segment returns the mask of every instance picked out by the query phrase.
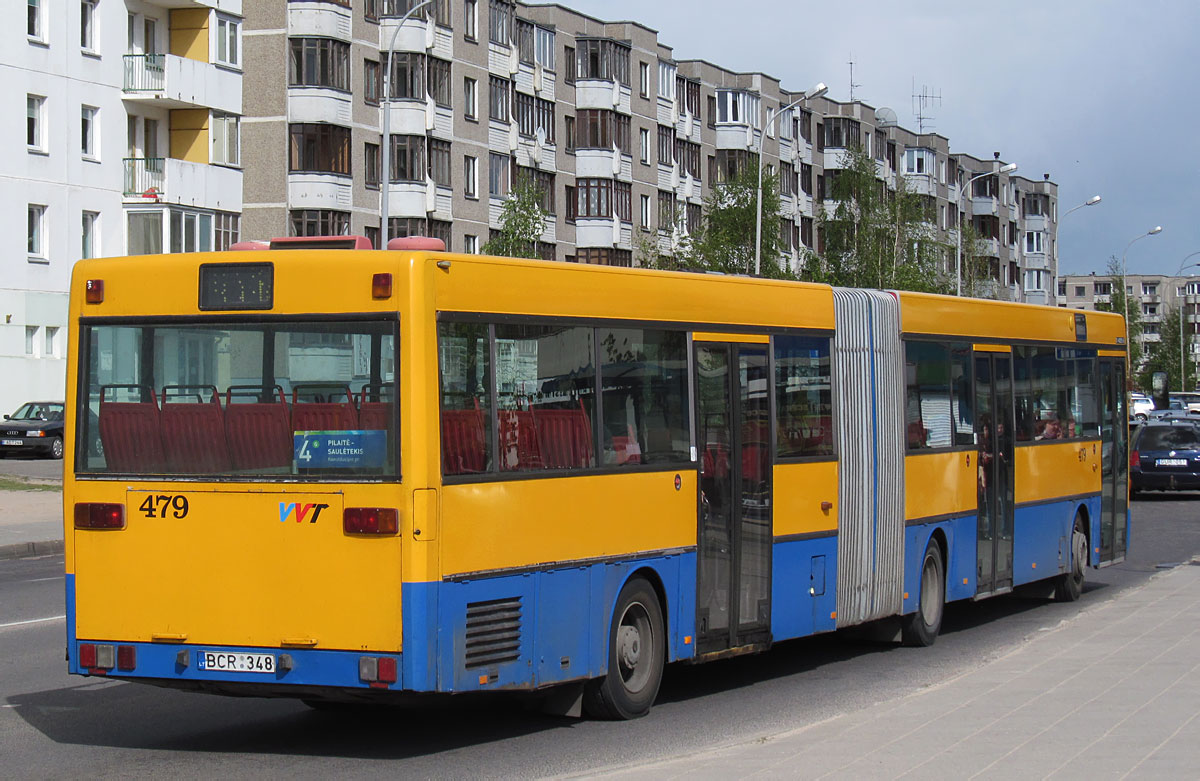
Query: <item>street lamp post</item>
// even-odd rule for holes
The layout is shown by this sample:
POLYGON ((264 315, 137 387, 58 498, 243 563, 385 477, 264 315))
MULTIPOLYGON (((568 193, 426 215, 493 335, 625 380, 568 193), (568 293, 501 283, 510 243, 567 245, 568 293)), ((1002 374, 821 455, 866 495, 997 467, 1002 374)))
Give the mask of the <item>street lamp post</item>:
POLYGON ((397 37, 405 22, 418 11, 431 4, 434 0, 424 0, 408 10, 398 21, 391 37, 387 50, 386 64, 383 83, 383 94, 381 104, 383 110, 382 127, 381 174, 382 184, 380 208, 381 212, 381 226, 382 248, 386 248, 389 240, 390 146, 390 114, 392 57, 397 37))
POLYGON ((1099 203, 1102 199, 1100 195, 1094 195, 1086 201, 1073 207, 1063 214, 1062 218, 1064 218, 1073 212, 1085 207, 1094 205, 1099 203))
POLYGON ((982 173, 970 178, 959 191, 955 206, 959 208, 956 236, 957 249, 956 258, 956 296, 962 296, 962 243, 961 238, 963 209, 961 205, 963 192, 968 189, 973 182, 979 179, 994 175, 1016 171, 1019 166, 1015 163, 1009 163, 994 171, 982 173))
POLYGON ((829 90, 824 83, 819 83, 799 98, 786 106, 777 110, 773 110, 758 127, 758 165, 756 199, 755 263, 754 268, 755 277, 761 274, 761 240, 762 218, 762 171, 763 167, 762 156, 765 129, 787 111, 801 103, 824 95, 829 90))
POLYGON ((1129 313, 1129 292, 1126 277, 1126 259, 1128 250, 1132 244, 1141 239, 1151 236, 1156 235, 1162 231, 1162 226, 1156 226, 1147 232, 1139 235, 1130 240, 1122 254, 1121 267, 1121 291, 1123 298, 1124 305, 1125 331, 1125 341, 1127 354, 1132 356, 1132 346, 1130 342, 1129 333, 1128 317, 1129 313))
MULTIPOLYGON (((1186 319, 1187 315, 1186 306, 1189 297, 1185 283, 1185 292, 1180 314, 1180 392, 1186 391, 1185 384, 1186 372, 1185 365, 1185 346, 1184 329, 1187 324, 1186 319)), ((1191 253, 1183 258, 1176 276, 1181 277, 1184 269, 1196 266, 1200 266, 1200 263, 1195 263, 1185 266, 1186 261, 1190 258, 1200 254, 1200 250, 1191 253)))

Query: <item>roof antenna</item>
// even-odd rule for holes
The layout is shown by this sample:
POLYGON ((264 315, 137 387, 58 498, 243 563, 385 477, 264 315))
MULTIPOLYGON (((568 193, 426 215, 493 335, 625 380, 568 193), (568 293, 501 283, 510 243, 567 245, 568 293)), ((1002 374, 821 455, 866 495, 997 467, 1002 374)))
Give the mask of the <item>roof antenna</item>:
POLYGON ((919 93, 917 92, 914 76, 912 97, 913 103, 913 112, 918 123, 918 134, 923 134, 928 130, 933 130, 934 126, 933 122, 934 118, 926 112, 928 108, 935 105, 940 106, 942 101, 941 89, 934 94, 929 86, 923 84, 919 93))
POLYGON ((849 85, 849 101, 854 103, 855 97, 855 89, 863 85, 854 81, 854 63, 852 51, 848 62, 850 74, 849 85))

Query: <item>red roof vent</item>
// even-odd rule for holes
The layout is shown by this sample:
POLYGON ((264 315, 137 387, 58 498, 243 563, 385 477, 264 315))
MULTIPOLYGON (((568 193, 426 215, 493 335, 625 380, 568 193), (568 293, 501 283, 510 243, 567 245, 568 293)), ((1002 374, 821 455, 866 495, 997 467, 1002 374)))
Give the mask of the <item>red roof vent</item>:
POLYGON ((387 250, 411 250, 446 251, 445 243, 442 239, 420 236, 410 236, 390 239, 387 244, 387 250))

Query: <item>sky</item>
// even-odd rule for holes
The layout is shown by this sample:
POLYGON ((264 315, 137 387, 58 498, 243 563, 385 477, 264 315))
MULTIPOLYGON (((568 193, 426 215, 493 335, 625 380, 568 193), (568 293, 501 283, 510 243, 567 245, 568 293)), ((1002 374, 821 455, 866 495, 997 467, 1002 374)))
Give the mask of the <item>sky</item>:
MULTIPOLYGON (((734 71, 761 71, 779 78, 785 90, 801 91, 824 81, 833 100, 850 100, 850 59, 854 60, 854 97, 872 106, 894 108, 902 126, 916 131, 914 88, 941 95, 941 103, 927 107, 927 130, 949 137, 951 149, 986 158, 996 150, 1026 178, 1038 179, 1047 172, 1059 188, 1059 274, 1105 273, 1111 256, 1120 259, 1130 241, 1161 224, 1163 231, 1128 246, 1127 272, 1171 274, 1200 260, 1200 236, 1200 73, 1194 41, 1200 30, 1200 4, 1192 0, 1018 0, 1008 3, 860 0, 815 2, 772 0, 559 0, 562 4, 606 21, 634 20, 656 30, 677 59, 704 59, 734 71), (1068 210, 1098 194, 1103 201, 1066 215, 1068 210)), ((1183 272, 1200 275, 1200 265, 1183 272)))

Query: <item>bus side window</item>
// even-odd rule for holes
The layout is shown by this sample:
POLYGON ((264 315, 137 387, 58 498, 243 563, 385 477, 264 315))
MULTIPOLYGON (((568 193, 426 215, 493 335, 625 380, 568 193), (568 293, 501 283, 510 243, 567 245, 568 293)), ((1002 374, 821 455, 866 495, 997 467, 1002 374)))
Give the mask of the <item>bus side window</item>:
POLYGON ((491 372, 488 328, 486 324, 442 322, 438 326, 438 343, 441 395, 442 466, 444 475, 475 474, 490 471, 492 464, 490 442, 491 420, 491 372))
POLYGON ((601 358, 601 371, 603 423, 602 464, 620 466, 653 463, 687 462, 690 458, 690 441, 687 406, 687 352, 685 331, 598 328, 597 337, 601 358))
POLYGON ((910 450, 947 447, 951 445, 951 430, 950 361, 948 344, 914 341, 905 342, 906 364, 906 435, 907 445, 910 450))

